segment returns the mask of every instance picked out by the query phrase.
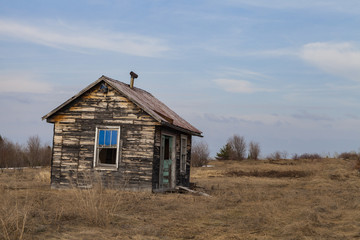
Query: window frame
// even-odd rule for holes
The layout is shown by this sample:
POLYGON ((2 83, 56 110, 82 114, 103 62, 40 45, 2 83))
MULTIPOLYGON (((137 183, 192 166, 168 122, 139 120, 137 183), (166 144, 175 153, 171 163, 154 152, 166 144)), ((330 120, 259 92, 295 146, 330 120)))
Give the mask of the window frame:
MULTIPOLYGON (((119 126, 96 126, 95 135, 94 152, 93 167, 96 168, 116 169, 118 169, 119 164, 120 160, 120 141, 121 127, 119 126), (99 145, 99 134, 100 130, 117 130, 117 134, 116 153, 116 159, 115 164, 111 164, 101 163, 99 161, 99 149, 102 149, 99 145)), ((108 147, 111 148, 115 148, 113 147, 108 147)))
POLYGON ((180 172, 182 173, 186 173, 187 157, 187 151, 188 139, 187 135, 181 135, 180 140, 180 172), (185 140, 185 146, 183 146, 183 140, 185 140), (184 155, 184 159, 183 157, 184 155))

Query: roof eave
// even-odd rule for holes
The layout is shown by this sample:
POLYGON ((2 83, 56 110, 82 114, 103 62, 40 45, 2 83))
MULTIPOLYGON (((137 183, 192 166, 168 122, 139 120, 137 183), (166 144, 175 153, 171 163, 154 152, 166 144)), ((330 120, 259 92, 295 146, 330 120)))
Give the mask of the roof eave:
POLYGON ((194 136, 203 137, 202 132, 197 132, 186 129, 183 128, 172 124, 165 121, 161 121, 161 124, 164 126, 166 126, 182 132, 189 134, 194 136))
POLYGON ((143 105, 139 103, 133 98, 127 94, 123 92, 109 80, 112 79, 105 76, 103 74, 99 79, 95 81, 83 89, 75 95, 56 108, 54 109, 50 112, 42 117, 42 120, 46 120, 51 123, 53 121, 49 121, 49 118, 65 107, 72 102, 78 98, 82 95, 87 91, 102 81, 106 82, 108 84, 116 90, 125 96, 132 102, 140 108, 142 109, 162 125, 167 126, 176 130, 192 135, 200 137, 203 137, 201 132, 193 131, 189 129, 186 129, 168 122, 152 110, 143 105))
POLYGON ((63 108, 73 101, 79 97, 84 93, 100 82, 102 81, 106 81, 106 79, 104 75, 102 75, 99 79, 95 81, 83 89, 75 95, 56 108, 54 109, 50 112, 42 117, 42 120, 48 119, 50 117, 63 108))
POLYGON ((112 82, 107 79, 109 77, 104 76, 104 78, 103 80, 117 91, 124 95, 127 98, 137 106, 142 109, 157 121, 160 123, 164 120, 158 116, 159 115, 154 114, 152 110, 146 107, 139 103, 133 98, 127 94, 123 92, 114 85, 113 84, 112 82))

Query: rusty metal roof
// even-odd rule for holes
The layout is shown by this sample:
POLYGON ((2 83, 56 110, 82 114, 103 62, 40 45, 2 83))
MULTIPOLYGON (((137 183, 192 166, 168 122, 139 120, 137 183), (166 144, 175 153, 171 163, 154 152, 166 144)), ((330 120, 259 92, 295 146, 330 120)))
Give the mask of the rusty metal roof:
POLYGON ((53 115, 61 109, 79 97, 91 88, 98 84, 99 82, 104 81, 130 100, 131 101, 146 112, 151 116, 157 121, 166 126, 188 133, 192 135, 201 136, 202 132, 193 126, 177 114, 163 103, 148 92, 139 88, 133 87, 131 89, 129 85, 114 79, 107 77, 103 75, 99 79, 88 86, 61 105, 46 115, 42 117, 43 120, 48 118, 53 115))

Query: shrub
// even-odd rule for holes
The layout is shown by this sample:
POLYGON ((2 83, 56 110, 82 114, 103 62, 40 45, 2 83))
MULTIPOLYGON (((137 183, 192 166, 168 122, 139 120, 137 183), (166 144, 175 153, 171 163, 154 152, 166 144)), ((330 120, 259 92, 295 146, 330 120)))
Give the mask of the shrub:
POLYGON ((356 160, 360 159, 360 158, 359 154, 353 151, 351 152, 344 152, 339 155, 338 158, 341 158, 347 160, 356 160))
POLYGON ((277 178, 296 178, 305 177, 311 175, 311 173, 307 171, 299 171, 295 170, 279 171, 275 170, 263 171, 254 170, 249 172, 247 172, 240 170, 231 170, 226 173, 229 176, 233 176, 240 177, 244 176, 251 177, 258 177, 277 178))
POLYGON ((195 142, 192 147, 191 156, 191 166, 198 167, 200 167, 204 165, 207 165, 210 153, 209 150, 208 145, 206 142, 202 141, 200 142, 195 142))
POLYGON ((276 152, 269 154, 266 158, 269 160, 277 160, 286 159, 288 154, 286 151, 280 152, 281 151, 276 151, 276 152))
POLYGON ((292 158, 293 160, 306 159, 314 160, 315 159, 322 159, 322 158, 319 154, 315 153, 310 154, 308 153, 304 153, 300 155, 296 154, 294 154, 292 158))

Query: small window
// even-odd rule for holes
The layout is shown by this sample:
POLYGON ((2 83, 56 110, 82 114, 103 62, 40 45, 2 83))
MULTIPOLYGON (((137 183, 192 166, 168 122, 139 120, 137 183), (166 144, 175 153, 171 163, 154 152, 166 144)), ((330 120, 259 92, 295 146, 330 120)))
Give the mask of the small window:
POLYGON ((100 127, 96 129, 96 143, 95 147, 94 166, 101 166, 118 167, 119 151, 120 128, 106 127, 100 127))
POLYGON ((181 139, 181 144, 180 161, 180 170, 182 173, 186 172, 187 153, 187 138, 186 136, 182 136, 181 139))

